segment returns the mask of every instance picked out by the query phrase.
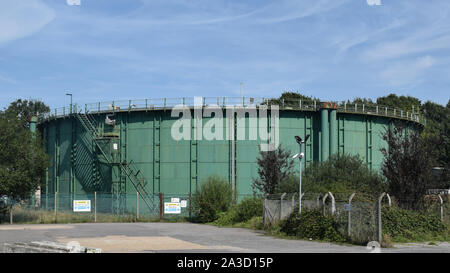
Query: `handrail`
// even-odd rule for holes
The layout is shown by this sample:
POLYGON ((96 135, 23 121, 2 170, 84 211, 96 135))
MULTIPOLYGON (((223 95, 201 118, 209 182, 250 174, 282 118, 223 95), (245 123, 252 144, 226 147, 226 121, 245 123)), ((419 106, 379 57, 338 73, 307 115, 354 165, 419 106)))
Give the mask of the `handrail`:
MULTIPOLYGON (((84 107, 80 107, 76 104, 72 105, 73 112, 66 111, 71 107, 65 107, 55 108, 48 113, 42 114, 38 117, 40 121, 58 118, 67 117, 75 113, 93 114, 102 113, 107 113, 164 109, 170 109, 176 106, 195 107, 195 99, 192 97, 183 97, 181 98, 160 98, 112 101, 108 102, 101 102, 85 104, 84 107)), ((262 105, 270 106, 271 105, 278 105, 280 110, 292 110, 315 111, 320 110, 322 105, 325 101, 315 100, 303 100, 297 99, 291 100, 250 97, 202 97, 202 107, 258 107, 262 105)), ((425 123, 423 115, 419 109, 412 108, 409 112, 401 109, 375 104, 366 104, 350 103, 343 101, 334 103, 337 112, 375 115, 403 119, 413 121, 421 124, 425 123)))

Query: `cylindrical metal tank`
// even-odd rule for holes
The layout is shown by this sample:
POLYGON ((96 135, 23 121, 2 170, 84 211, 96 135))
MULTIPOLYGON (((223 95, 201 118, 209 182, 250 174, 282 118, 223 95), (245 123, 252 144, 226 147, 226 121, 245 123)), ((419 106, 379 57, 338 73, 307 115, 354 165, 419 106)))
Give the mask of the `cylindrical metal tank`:
MULTIPOLYGON (((257 175, 257 157, 262 144, 277 142, 294 153, 298 152, 298 145, 293 137, 297 135, 304 138, 307 134, 311 135, 304 148, 303 168, 312 162, 325 160, 333 153, 359 154, 371 169, 378 170, 382 162, 381 148, 387 144, 381 139, 385 128, 396 120, 412 128, 421 128, 422 122, 420 114, 377 106, 311 101, 282 101, 278 107, 267 108, 271 101, 261 98, 181 98, 177 99, 151 99, 90 104, 80 107, 76 105, 54 110, 51 114, 40 117, 38 127, 45 141, 45 148, 50 157, 51 163, 47 173, 45 193, 88 194, 95 192, 109 192, 113 194, 134 194, 141 191, 153 196, 161 192, 168 194, 194 194, 203 180, 212 174, 227 178, 239 194, 252 194, 251 182, 257 175)), ((298 172, 298 165, 294 165, 298 172)))

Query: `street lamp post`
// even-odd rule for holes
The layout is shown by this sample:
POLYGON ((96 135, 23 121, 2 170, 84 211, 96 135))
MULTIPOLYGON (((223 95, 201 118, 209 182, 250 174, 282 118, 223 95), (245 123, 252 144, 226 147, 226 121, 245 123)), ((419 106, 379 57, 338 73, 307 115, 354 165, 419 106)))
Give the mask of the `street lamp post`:
POLYGON ((301 214, 301 202, 302 194, 301 190, 302 180, 302 159, 304 155, 304 154, 302 151, 302 144, 306 143, 310 135, 306 135, 305 140, 302 140, 301 137, 297 136, 295 136, 296 141, 299 145, 299 154, 294 155, 293 157, 294 159, 298 157, 299 159, 299 214, 301 214))
POLYGON ((72 94, 68 93, 65 94, 68 96, 70 96, 70 114, 72 114, 72 108, 73 110, 72 104, 73 106, 72 101, 72 94))

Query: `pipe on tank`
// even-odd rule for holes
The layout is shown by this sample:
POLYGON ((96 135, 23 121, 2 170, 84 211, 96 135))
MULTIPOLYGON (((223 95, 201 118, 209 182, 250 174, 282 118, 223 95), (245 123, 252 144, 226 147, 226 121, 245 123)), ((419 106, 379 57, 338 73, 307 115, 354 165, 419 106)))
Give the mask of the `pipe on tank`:
POLYGON ((328 113, 328 109, 327 108, 323 108, 320 110, 321 114, 321 160, 323 161, 327 160, 327 159, 329 155, 329 123, 328 119, 329 119, 328 113))
POLYGON ((330 131, 329 135, 330 143, 330 155, 336 154, 337 152, 338 145, 337 144, 337 137, 338 139, 337 132, 337 110, 335 109, 331 109, 330 112, 330 131))
POLYGON ((36 127, 38 119, 36 116, 33 116, 30 118, 30 122, 29 127, 31 132, 34 138, 36 131, 36 127))

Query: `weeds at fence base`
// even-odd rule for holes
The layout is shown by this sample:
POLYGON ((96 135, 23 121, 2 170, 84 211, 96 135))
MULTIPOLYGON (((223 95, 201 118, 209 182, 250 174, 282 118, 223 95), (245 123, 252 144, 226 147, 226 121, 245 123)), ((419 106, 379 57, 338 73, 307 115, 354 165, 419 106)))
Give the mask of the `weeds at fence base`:
MULTIPOLYGON (((92 223, 96 221, 93 213, 81 212, 76 213, 72 212, 58 211, 56 221, 54 211, 44 210, 32 210, 18 206, 13 208, 14 219, 14 223, 27 224, 51 224, 58 223, 62 224, 79 223, 92 223)), ((138 219, 135 214, 125 214, 121 215, 105 213, 97 213, 96 222, 103 223, 116 223, 155 222, 166 222, 170 223, 175 222, 187 222, 190 220, 186 217, 165 216, 162 220, 157 216, 146 217, 145 215, 141 215, 138 219)), ((8 218, 1 221, 9 223, 9 215, 7 215, 3 218, 8 218)))

